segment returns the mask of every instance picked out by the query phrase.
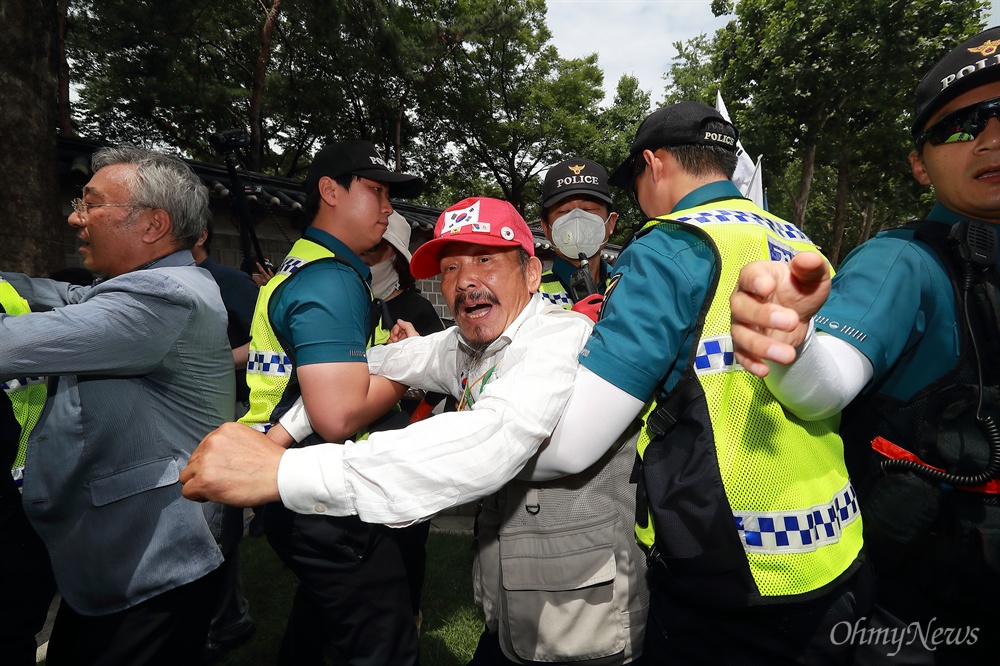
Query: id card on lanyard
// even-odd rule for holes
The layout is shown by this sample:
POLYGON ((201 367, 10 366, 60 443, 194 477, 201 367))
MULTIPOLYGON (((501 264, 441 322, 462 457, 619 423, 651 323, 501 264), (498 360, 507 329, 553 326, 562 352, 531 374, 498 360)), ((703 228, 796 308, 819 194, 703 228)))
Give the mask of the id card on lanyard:
POLYGON ((462 396, 457 406, 457 411, 461 411, 472 408, 476 402, 477 398, 482 392, 486 384, 492 376, 498 365, 493 365, 484 373, 474 380, 470 381, 466 372, 463 372, 461 379, 461 385, 463 389, 462 396), (475 388, 475 395, 472 394, 475 388))

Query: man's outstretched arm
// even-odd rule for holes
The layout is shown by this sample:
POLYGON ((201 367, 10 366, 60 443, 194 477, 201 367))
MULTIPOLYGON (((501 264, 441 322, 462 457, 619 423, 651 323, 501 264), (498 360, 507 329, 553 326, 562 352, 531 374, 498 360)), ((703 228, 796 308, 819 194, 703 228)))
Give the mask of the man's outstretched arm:
POLYGON ((198 501, 215 501, 234 506, 248 507, 279 501, 277 478, 280 460, 285 449, 260 432, 242 424, 231 422, 224 424, 206 436, 191 456, 179 479, 183 486, 183 494, 186 498, 198 501))

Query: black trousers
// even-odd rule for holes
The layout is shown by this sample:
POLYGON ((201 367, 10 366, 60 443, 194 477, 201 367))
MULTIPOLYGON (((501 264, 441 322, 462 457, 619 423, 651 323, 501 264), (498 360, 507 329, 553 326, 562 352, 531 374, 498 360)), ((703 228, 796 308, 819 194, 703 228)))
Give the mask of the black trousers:
MULTIPOLYGON (((35 635, 42 630, 55 592, 55 587, 47 550, 27 520, 21 504, 21 496, 11 481, 12 492, 0 493, 0 567, 3 574, 3 589, 0 595, 0 662, 13 666, 34 666, 36 662, 36 646, 35 635)), ((0 470, 4 474, 10 475, 6 470, 0 470)))
POLYGON ((243 508, 226 506, 223 510, 222 536, 219 544, 226 561, 220 566, 221 578, 219 597, 216 601, 207 639, 214 643, 221 643, 244 635, 255 627, 249 612, 249 605, 244 596, 240 563, 239 543, 243 533, 243 508))
POLYGON ((388 533, 388 527, 363 523, 358 517, 338 518, 295 514, 279 504, 269 504, 264 511, 264 525, 269 542, 279 556, 298 578, 300 582, 279 663, 287 664, 310 663, 316 656, 315 641, 309 638, 316 621, 307 614, 319 613, 326 637, 338 656, 338 664, 357 666, 405 666, 418 664, 417 636, 412 612, 407 574, 397 542, 388 533))
POLYGON ((407 573, 410 593, 412 614, 417 615, 421 608, 422 591, 426 573, 426 545, 429 535, 430 520, 402 528, 391 528, 391 535, 398 543, 407 573))
POLYGON ((158 665, 197 664, 203 650, 221 580, 218 569, 199 579, 151 598, 126 610, 102 616, 86 616, 76 612, 64 600, 60 605, 49 642, 46 666, 118 666, 128 664, 158 665))
POLYGON ((644 660, 678 665, 777 666, 789 665, 839 666, 851 663, 856 646, 831 634, 840 623, 855 623, 870 615, 873 605, 874 577, 869 564, 863 564, 855 574, 820 598, 803 602, 735 609, 709 608, 699 605, 697 600, 672 597, 654 581, 643 649, 644 660))

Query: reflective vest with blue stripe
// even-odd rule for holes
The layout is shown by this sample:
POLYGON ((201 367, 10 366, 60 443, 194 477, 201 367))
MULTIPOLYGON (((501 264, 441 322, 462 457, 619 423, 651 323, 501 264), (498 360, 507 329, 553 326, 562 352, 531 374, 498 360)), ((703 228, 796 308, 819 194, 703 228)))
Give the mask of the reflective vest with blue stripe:
POLYGON ((862 526, 856 498, 845 465, 838 416, 811 422, 800 420, 784 410, 762 382, 735 362, 731 338, 729 301, 742 266, 755 260, 789 261, 796 252, 817 249, 799 229, 742 199, 728 199, 672 213, 669 218, 651 220, 640 233, 664 233, 679 229, 697 236, 716 256, 716 273, 701 310, 688 362, 678 385, 652 402, 645 412, 638 447, 642 470, 636 532, 666 588, 713 606, 739 607, 815 597, 853 573, 862 544, 862 526))
MULTIPOLYGON (((270 305, 277 293, 306 265, 322 261, 336 261, 356 270, 321 244, 307 238, 301 238, 294 245, 276 273, 260 290, 251 325, 251 338, 247 370, 247 383, 250 389, 250 409, 239 421, 264 432, 289 408, 301 394, 295 377, 294 350, 278 336, 270 319, 270 305)), ((358 274, 368 293, 372 308, 368 346, 388 341, 388 332, 383 329, 379 315, 381 302, 374 299, 367 281, 358 274)))
MULTIPOLYGON (((575 303, 569 288, 552 269, 542 272, 539 292, 544 299, 566 309, 571 309, 575 303)), ((603 284, 598 284, 601 293, 605 293, 610 281, 609 276, 604 276, 603 284)), ((601 273, 605 275, 604 264, 599 255, 592 260, 601 262, 602 268, 601 273)))
MULTIPOLYGON (((15 456, 11 472, 14 479, 20 485, 23 478, 24 463, 29 435, 41 415, 46 399, 46 389, 43 377, 23 377, 9 380, 0 385, 11 401, 15 417, 21 427, 18 449, 15 456)), ((15 316, 31 312, 28 303, 18 295, 11 284, 0 277, 0 311, 15 316)))

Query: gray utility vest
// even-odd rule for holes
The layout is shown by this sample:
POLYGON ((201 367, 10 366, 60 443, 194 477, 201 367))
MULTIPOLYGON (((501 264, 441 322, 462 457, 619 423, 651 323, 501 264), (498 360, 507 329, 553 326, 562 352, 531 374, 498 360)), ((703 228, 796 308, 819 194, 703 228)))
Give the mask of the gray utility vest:
POLYGON ((582 473, 545 483, 512 481, 494 495, 483 500, 478 517, 478 544, 474 575, 475 600, 483 607, 489 631, 498 633, 504 654, 516 663, 573 661, 585 664, 624 664, 641 653, 648 602, 645 555, 634 539, 635 486, 628 482, 636 454, 636 433, 582 473))

